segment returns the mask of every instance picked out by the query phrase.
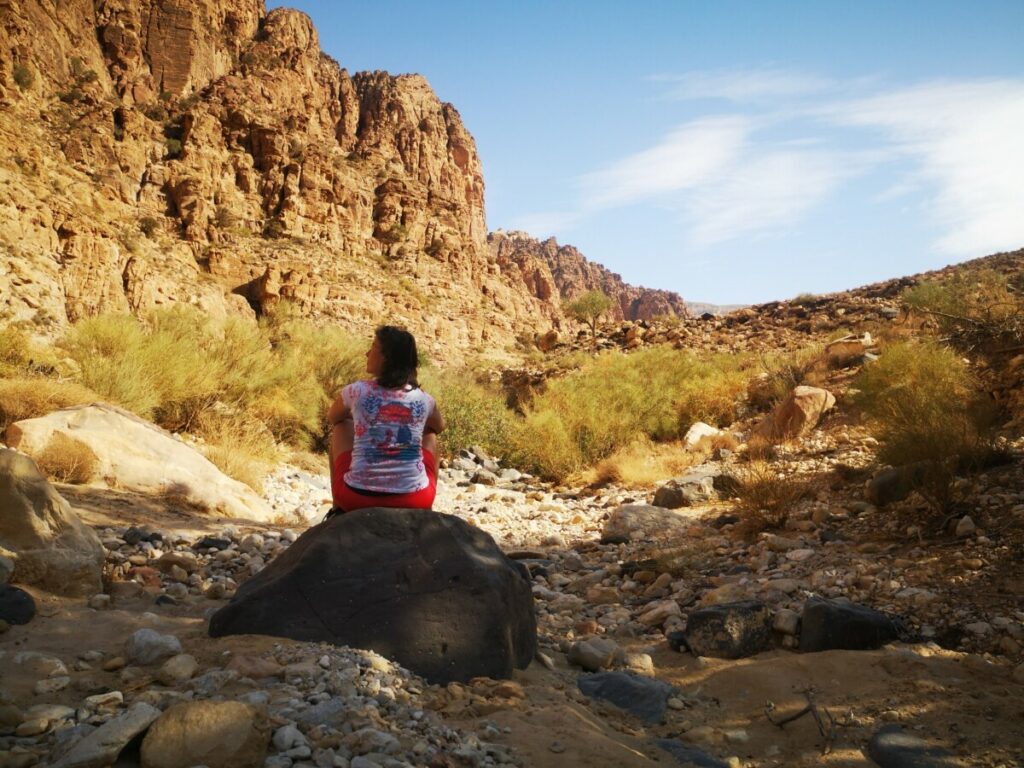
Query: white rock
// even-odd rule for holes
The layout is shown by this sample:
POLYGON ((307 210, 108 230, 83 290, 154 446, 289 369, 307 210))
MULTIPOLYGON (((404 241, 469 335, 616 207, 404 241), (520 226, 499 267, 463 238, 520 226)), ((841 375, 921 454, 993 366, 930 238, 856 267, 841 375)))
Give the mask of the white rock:
POLYGON ((148 665, 181 653, 182 649, 180 641, 174 635, 162 635, 154 630, 147 628, 136 630, 126 643, 124 653, 129 662, 142 665, 148 665))

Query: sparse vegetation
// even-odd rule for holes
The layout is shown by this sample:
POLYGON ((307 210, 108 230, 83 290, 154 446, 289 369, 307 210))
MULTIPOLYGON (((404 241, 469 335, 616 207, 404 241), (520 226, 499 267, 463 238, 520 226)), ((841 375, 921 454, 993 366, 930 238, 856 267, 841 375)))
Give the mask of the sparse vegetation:
POLYGON ((172 159, 179 157, 182 151, 182 142, 176 138, 165 138, 165 145, 166 153, 167 158, 172 159))
POLYGON ((687 449, 680 442, 656 443, 647 438, 642 438, 615 452, 581 475, 581 479, 589 483, 605 484, 613 482, 625 487, 644 488, 679 474, 708 456, 709 451, 702 450, 696 451, 687 449))
POLYGON ((563 478, 594 464, 644 437, 661 442, 674 440, 696 420, 722 425, 733 421, 737 401, 742 398, 748 376, 743 359, 732 356, 700 357, 668 347, 651 347, 627 356, 619 353, 604 353, 581 369, 549 383, 546 391, 536 396, 526 410, 525 418, 512 437, 513 451, 520 462, 547 477, 563 478))
POLYGON ((63 483, 80 484, 89 482, 95 474, 98 462, 97 456, 87 445, 61 432, 54 432, 46 445, 35 458, 40 470, 49 477, 63 483))
POLYGON ((159 227, 159 222, 155 217, 149 216, 144 216, 139 219, 138 224, 140 230, 147 238, 152 239, 159 227))
POLYGON ((32 69, 23 63, 18 62, 14 65, 12 74, 15 82, 20 89, 24 91, 32 87, 35 81, 35 75, 32 69))
POLYGON ((782 527, 794 505, 809 493, 811 486, 807 480, 783 474, 775 467, 765 461, 755 460, 746 465, 735 477, 734 494, 739 500, 738 510, 742 514, 741 527, 745 534, 752 536, 764 530, 782 527))
POLYGON ((806 306, 818 300, 818 295, 811 293, 805 292, 799 294, 791 299, 790 298, 789 304, 797 306, 806 306))
POLYGON ((422 368, 420 377, 425 390, 435 397, 447 423, 446 431, 439 436, 439 447, 443 455, 452 456, 460 449, 478 445, 492 455, 502 456, 507 455, 509 437, 514 427, 514 416, 505 406, 503 396, 489 387, 475 382, 470 374, 462 371, 443 371, 432 366, 422 368))
POLYGON ((916 488, 936 511, 946 511, 952 500, 952 483, 958 468, 984 457, 990 446, 994 421, 993 407, 979 392, 977 383, 968 366, 956 352, 935 343, 907 343, 890 346, 877 362, 865 368, 855 384, 858 390, 855 400, 866 416, 879 443, 878 460, 894 466, 915 465, 916 488))
POLYGON ((8 424, 25 419, 38 417, 62 408, 92 402, 99 399, 95 393, 78 384, 40 377, 20 376, 9 378, 0 378, 0 433, 6 428, 8 424))
POLYGON ((748 391, 748 400, 757 410, 768 410, 783 399, 797 386, 803 384, 816 385, 821 383, 820 379, 827 366, 827 362, 823 357, 823 348, 819 345, 810 345, 791 352, 762 353, 758 359, 760 375, 751 379, 748 391))

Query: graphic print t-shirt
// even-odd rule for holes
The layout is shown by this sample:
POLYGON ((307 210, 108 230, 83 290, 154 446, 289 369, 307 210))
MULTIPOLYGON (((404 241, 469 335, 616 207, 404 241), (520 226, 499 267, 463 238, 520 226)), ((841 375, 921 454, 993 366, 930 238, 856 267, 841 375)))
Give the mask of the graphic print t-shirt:
POLYGON ((381 387, 374 381, 357 381, 342 389, 342 399, 352 412, 355 436, 351 466, 343 480, 354 488, 387 493, 406 493, 419 490, 427 486, 428 482, 422 455, 422 438, 426 421, 434 407, 434 399, 419 388, 388 389, 381 387))

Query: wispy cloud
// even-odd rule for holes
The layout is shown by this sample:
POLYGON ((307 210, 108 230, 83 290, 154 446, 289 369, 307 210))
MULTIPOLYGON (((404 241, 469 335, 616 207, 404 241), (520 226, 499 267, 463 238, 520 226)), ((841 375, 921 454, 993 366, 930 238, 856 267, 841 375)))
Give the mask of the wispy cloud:
POLYGON ((778 68, 702 71, 671 75, 655 75, 650 80, 667 85, 665 97, 679 100, 717 99, 738 102, 750 102, 768 99, 789 98, 823 92, 835 86, 834 81, 825 78, 778 68))
POLYGON ((750 120, 742 117, 730 116, 705 118, 679 126, 653 147, 623 158, 600 170, 586 175, 581 180, 583 210, 593 211, 630 204, 645 199, 696 187, 711 181, 735 161, 743 149, 752 126, 750 120))
POLYGON ((728 177, 717 180, 692 198, 688 205, 691 221, 689 239, 694 246, 705 247, 738 237, 768 234, 791 226, 801 218, 805 212, 833 191, 840 182, 864 170, 870 160, 864 156, 859 163, 854 156, 841 153, 792 149, 762 152, 751 151, 748 161, 737 165, 728 177))
POLYGON ((841 124, 876 129, 893 149, 918 163, 911 179, 934 190, 933 219, 944 231, 935 244, 943 251, 956 256, 1020 247, 1024 242, 1024 147, 1020 132, 1024 123, 1024 80, 985 80, 936 82, 824 107, 823 114, 841 124))
POLYGON ((577 203, 568 211, 529 217, 541 232, 570 227, 598 213, 643 202, 672 208, 687 241, 699 247, 791 229, 848 181, 870 170, 880 170, 883 190, 854 203, 879 205, 908 194, 931 201, 929 223, 937 229, 935 246, 946 254, 967 255, 1024 246, 1024 143, 1019 137, 1024 120, 1024 79, 944 81, 887 89, 870 80, 840 82, 774 69, 733 72, 706 72, 659 78, 676 98, 696 99, 712 97, 735 101, 735 114, 718 112, 677 125, 651 146, 627 155, 579 178, 577 203))

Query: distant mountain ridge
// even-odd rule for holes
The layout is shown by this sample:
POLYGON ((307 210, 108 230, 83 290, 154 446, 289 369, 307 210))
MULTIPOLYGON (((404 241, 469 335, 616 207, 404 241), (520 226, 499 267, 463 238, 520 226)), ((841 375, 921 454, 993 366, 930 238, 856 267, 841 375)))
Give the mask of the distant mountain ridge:
POLYGON ((527 288, 533 295, 545 301, 561 300, 569 301, 588 291, 599 290, 614 300, 612 314, 615 319, 648 320, 658 317, 687 317, 687 305, 678 294, 670 291, 633 286, 625 283, 619 275, 588 259, 573 245, 559 245, 554 237, 541 241, 522 231, 498 231, 488 234, 488 244, 491 257, 506 271, 518 269, 527 288))

